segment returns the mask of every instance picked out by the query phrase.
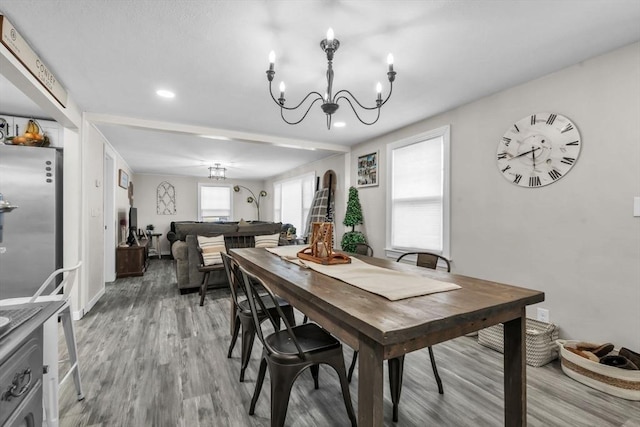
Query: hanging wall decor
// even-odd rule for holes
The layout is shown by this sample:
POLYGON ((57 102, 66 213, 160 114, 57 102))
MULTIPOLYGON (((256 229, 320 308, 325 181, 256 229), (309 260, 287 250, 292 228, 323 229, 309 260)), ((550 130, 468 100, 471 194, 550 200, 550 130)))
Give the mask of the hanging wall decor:
POLYGON ((157 215, 176 215, 175 187, 167 181, 162 181, 157 188, 157 215))
POLYGON ((377 186, 379 181, 378 178, 378 152, 374 152, 358 157, 357 170, 357 187, 364 187, 377 186))

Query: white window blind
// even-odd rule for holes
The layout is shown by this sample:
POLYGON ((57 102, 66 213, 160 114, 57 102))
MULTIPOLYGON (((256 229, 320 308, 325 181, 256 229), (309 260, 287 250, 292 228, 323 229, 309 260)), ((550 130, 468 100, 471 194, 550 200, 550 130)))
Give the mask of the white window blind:
POLYGON ((389 197, 388 201, 389 219, 387 238, 387 247, 396 251, 417 250, 424 250, 440 253, 448 252, 448 218, 448 127, 389 145, 389 197))
POLYGON ((274 219, 276 222, 289 223, 296 227, 298 235, 302 235, 303 231, 313 198, 314 192, 314 184, 315 174, 311 173, 274 183, 274 219))
POLYGON ((199 221, 217 221, 230 220, 232 216, 231 187, 227 186, 215 186, 199 183, 199 201, 199 221))

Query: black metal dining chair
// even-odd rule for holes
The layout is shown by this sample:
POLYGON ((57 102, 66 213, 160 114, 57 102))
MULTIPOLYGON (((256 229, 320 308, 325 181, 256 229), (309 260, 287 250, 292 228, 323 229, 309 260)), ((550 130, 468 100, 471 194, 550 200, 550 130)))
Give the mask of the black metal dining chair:
POLYGON ((356 243, 356 247, 355 248, 354 253, 369 256, 373 256, 373 249, 368 244, 364 243, 356 243))
POLYGON ((332 367, 339 376, 344 402, 351 425, 355 427, 357 423, 351 400, 346 374, 342 345, 336 338, 315 323, 310 323, 292 326, 283 314, 281 308, 276 302, 276 297, 260 278, 249 273, 240 267, 243 279, 241 283, 245 290, 256 328, 256 332, 263 345, 263 352, 256 385, 250 406, 249 414, 254 415, 256 404, 262 388, 267 368, 271 379, 271 427, 280 427, 284 425, 291 391, 293 384, 302 371, 310 367, 314 378, 314 387, 318 389, 318 376, 319 364, 326 364, 332 367), (268 335, 262 329, 261 313, 265 313, 276 329, 276 320, 266 306, 267 296, 270 298, 284 324, 284 329, 276 331, 268 335), (258 284, 267 291, 267 295, 261 297, 257 292, 258 284))
MULTIPOLYGON (((398 421, 398 409, 402 380, 402 375, 404 363, 404 356, 388 360, 389 370, 389 378, 393 408, 393 422, 398 421)), ((450 261, 444 257, 440 255, 427 252, 407 252, 398 257, 396 261, 400 262, 403 257, 410 255, 416 255, 416 265, 421 267, 435 269, 438 267, 439 261, 442 261, 447 272, 450 272, 450 261)), ((437 385, 439 394, 444 394, 442 382, 438 372, 432 346, 429 346, 428 349, 432 368, 437 385)), ((358 351, 354 351, 352 362, 348 371, 348 381, 351 382, 358 355, 358 351)))
POLYGON ((399 262, 406 256, 412 255, 416 255, 416 265, 420 267, 435 269, 437 268, 440 262, 444 265, 444 269, 448 272, 450 272, 450 261, 446 258, 440 255, 428 252, 408 252, 403 254, 395 261, 399 262))
MULTIPOLYGON (((239 298, 238 289, 243 289, 239 285, 241 278, 236 261, 231 257, 225 253, 221 253, 224 267, 230 287, 232 299, 235 307, 235 322, 234 329, 228 351, 227 357, 230 359, 241 328, 242 328, 241 351, 241 361, 240 382, 244 382, 244 374, 249 362, 255 338, 256 329, 248 300, 239 298)), ((266 311, 259 311, 258 315, 258 319, 261 323, 268 318, 267 311, 277 322, 278 330, 280 326, 280 312, 277 310, 270 297, 264 296, 263 305, 266 311)), ((290 324, 295 324, 295 320, 293 307, 287 302, 280 298, 276 298, 276 303, 290 324)))

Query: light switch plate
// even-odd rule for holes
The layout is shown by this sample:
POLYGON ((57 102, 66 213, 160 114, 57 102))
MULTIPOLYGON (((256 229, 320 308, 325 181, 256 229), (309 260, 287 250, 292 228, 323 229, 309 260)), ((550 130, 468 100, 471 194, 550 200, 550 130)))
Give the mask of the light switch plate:
POLYGON ((640 217, 640 197, 634 197, 634 205, 633 216, 636 217, 640 217))

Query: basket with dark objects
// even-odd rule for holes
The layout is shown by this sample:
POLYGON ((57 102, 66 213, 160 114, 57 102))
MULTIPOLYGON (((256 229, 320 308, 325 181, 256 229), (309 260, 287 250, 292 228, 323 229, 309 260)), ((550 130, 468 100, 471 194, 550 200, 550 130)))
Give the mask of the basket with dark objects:
POLYGON ((568 376, 586 385, 609 394, 629 400, 640 401, 640 354, 623 346, 619 351, 614 351, 614 345, 610 343, 602 344, 596 344, 580 341, 559 339, 555 341, 559 348, 562 370, 568 376))

